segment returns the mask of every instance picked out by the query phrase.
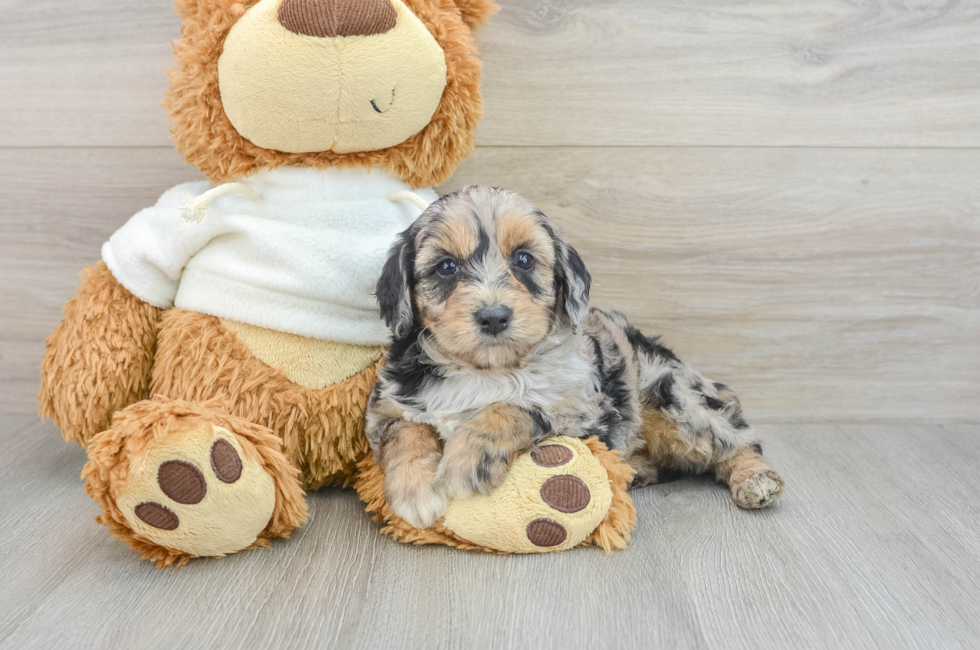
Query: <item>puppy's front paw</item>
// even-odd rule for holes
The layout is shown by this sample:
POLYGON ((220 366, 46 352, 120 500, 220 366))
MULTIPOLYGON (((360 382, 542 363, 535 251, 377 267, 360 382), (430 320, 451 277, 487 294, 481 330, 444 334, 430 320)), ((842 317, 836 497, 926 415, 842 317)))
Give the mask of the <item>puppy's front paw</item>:
POLYGON ((785 483, 781 476, 772 469, 756 471, 743 481, 731 486, 731 492, 734 503, 744 509, 758 509, 765 508, 771 505, 781 496, 784 489, 785 483))
POLYGON ((477 454, 467 450, 472 453, 447 454, 440 464, 436 481, 442 484, 451 499, 466 499, 475 493, 489 494, 504 481, 510 466, 510 459, 504 454, 485 452, 477 454))
POLYGON ((396 515, 400 517, 416 528, 429 528, 440 518, 444 515, 448 504, 448 497, 445 492, 432 485, 428 485, 411 491, 399 490, 388 490, 387 498, 396 515))

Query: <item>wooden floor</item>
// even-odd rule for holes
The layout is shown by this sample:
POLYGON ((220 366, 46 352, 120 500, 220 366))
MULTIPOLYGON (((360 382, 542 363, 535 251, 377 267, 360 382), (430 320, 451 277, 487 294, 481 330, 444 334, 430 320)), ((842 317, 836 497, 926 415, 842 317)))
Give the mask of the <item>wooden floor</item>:
POLYGON ((473 182, 509 187, 527 196, 565 229, 594 272, 594 304, 622 309, 706 373, 733 385, 788 485, 785 502, 766 513, 739 513, 721 488, 694 478, 636 492, 639 523, 629 550, 606 557, 592 549, 540 557, 500 557, 400 546, 381 536, 350 491, 326 490, 309 495, 312 521, 291 540, 265 550, 160 573, 108 536, 78 478, 85 456, 34 415, 42 346, 75 289, 82 266, 98 260, 101 243, 130 216, 179 182, 201 178, 173 151, 161 102, 179 24, 168 0, 0 0, 0 562, 0 647, 137 648, 213 647, 470 648, 980 648, 980 211, 980 3, 969 0, 498 0, 503 9, 479 35, 486 109, 476 152, 441 190, 473 182))
POLYGON ((768 425, 761 427, 769 457, 789 479, 786 500, 770 511, 751 513, 734 509, 725 490, 706 480, 689 479, 634 491, 639 520, 630 549, 607 556, 594 549, 578 549, 560 555, 499 557, 435 547, 414 548, 382 537, 351 491, 328 489, 309 495, 311 522, 293 538, 265 549, 218 560, 197 561, 179 570, 160 571, 136 557, 91 520, 98 508, 83 493, 78 476, 85 452, 64 443, 55 429, 28 416, 0 417, 0 485, 5 503, 0 519, 4 537, 0 559, 0 647, 141 648, 532 648, 711 648, 970 648, 980 644, 980 425, 768 425))

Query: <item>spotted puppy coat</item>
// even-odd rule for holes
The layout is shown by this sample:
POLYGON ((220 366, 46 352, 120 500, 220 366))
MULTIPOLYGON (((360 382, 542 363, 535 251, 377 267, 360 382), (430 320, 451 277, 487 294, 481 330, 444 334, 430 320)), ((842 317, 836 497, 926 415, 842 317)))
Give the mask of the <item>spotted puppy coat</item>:
POLYGON ((444 513, 448 500, 490 491, 501 483, 516 455, 536 449, 548 436, 596 437, 620 453, 637 472, 632 487, 662 482, 682 474, 711 472, 729 486, 734 502, 742 508, 764 508, 782 493, 783 480, 762 457, 762 449, 742 415, 738 399, 726 385, 710 381, 685 364, 657 339, 644 336, 619 312, 589 308, 590 275, 582 259, 540 210, 515 193, 495 188, 469 185, 434 202, 392 247, 377 290, 382 315, 393 331, 393 341, 367 409, 367 437, 385 475, 385 493, 396 514, 417 527, 428 527, 444 513))

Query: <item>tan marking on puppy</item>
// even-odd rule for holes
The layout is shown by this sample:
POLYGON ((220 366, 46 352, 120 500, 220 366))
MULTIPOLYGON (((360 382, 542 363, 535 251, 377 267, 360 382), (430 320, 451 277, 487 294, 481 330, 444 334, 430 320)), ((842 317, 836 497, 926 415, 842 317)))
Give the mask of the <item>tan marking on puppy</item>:
POLYGON ((372 404, 370 410, 372 417, 376 418, 379 422, 386 419, 397 420, 401 419, 404 412, 404 407, 396 402, 391 396, 385 395, 372 404))
POLYGON ((419 291, 416 295, 416 304, 423 325, 433 333, 438 341, 440 350, 454 360, 476 368, 515 368, 525 356, 544 340, 551 328, 552 310, 551 305, 537 300, 508 272, 507 281, 490 289, 483 285, 461 281, 443 303, 429 301, 427 292, 419 291), (507 330, 489 343, 481 331, 474 315, 482 306, 491 304, 506 305, 512 309, 513 317, 507 330))
POLYGON ((752 449, 740 449, 731 459, 718 463, 715 469, 716 477, 729 485, 733 501, 738 506, 745 509, 756 509, 768 507, 780 497, 786 484, 782 478, 762 456, 752 449))
MULTIPOLYGON (((546 338, 551 328, 552 318, 552 309, 549 305, 534 298, 523 285, 518 283, 516 290, 508 291, 505 299, 507 304, 513 309, 514 316, 509 330, 507 350, 510 356, 505 367, 516 367, 537 346, 546 338)), ((506 359, 505 355, 500 354, 498 358, 506 359)))
POLYGON ((547 232, 533 215, 511 212, 497 217, 497 239, 499 247, 504 258, 508 258, 519 248, 533 253, 538 263, 545 266, 550 271, 554 263, 554 244, 547 232))
POLYGON ((483 302, 479 287, 461 282, 452 292, 445 302, 437 303, 424 300, 422 293, 418 294, 418 307, 423 325, 433 333, 439 342, 441 350, 456 360, 472 366, 486 367, 487 359, 493 357, 494 348, 483 348, 481 335, 473 315, 483 302))
POLYGON ((474 252, 478 244, 479 233, 475 222, 468 218, 450 218, 438 222, 427 232, 428 236, 417 254, 416 269, 421 270, 438 262, 448 254, 459 260, 465 260, 474 252))
POLYGON ((447 503, 446 495, 435 486, 436 473, 442 455, 437 434, 433 428, 427 425, 402 421, 397 426, 398 430, 381 444, 380 462, 385 474, 385 496, 394 509, 396 514, 420 529, 429 527, 444 513, 447 503))
POLYGON ((420 291, 414 296, 415 306, 419 314, 423 327, 430 329, 440 321, 444 316, 449 300, 452 296, 444 302, 430 301, 425 299, 424 294, 420 291))
POLYGON ((447 492, 451 498, 465 498, 474 493, 488 493, 502 483, 515 457, 533 446, 534 425, 530 417, 524 410, 512 405, 497 403, 484 408, 476 417, 457 428, 446 444, 439 470, 438 480, 445 485, 447 492))
POLYGON ((554 241, 547 231, 533 214, 511 212, 498 217, 496 234, 497 244, 507 265, 516 252, 523 251, 531 255, 536 263, 529 276, 538 288, 538 295, 531 295, 531 291, 520 279, 515 271, 508 266, 507 271, 513 284, 519 291, 530 295, 534 304, 535 317, 550 317, 554 306, 555 297, 554 280, 554 264, 555 260, 554 241))
POLYGON ((646 441, 652 462, 659 466, 682 469, 687 472, 696 473, 702 472, 711 465, 714 453, 710 440, 701 437, 695 438, 692 445, 689 439, 681 437, 677 427, 661 410, 643 409, 642 414, 641 434, 646 441))
POLYGON ((478 369, 517 367, 527 354, 545 339, 551 327, 551 309, 537 302, 526 290, 513 287, 498 289, 488 296, 479 286, 460 284, 440 309, 427 303, 419 306, 423 324, 435 334, 441 350, 455 360, 478 369), (513 318, 507 331, 491 344, 487 343, 473 315, 484 304, 501 304, 509 306, 513 311, 513 318))

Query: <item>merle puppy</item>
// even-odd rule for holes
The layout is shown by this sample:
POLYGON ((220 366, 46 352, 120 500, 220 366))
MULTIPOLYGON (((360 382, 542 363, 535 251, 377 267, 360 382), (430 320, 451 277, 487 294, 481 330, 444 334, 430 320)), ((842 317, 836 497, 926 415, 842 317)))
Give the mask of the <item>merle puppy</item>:
POLYGON ((612 449, 619 450, 636 472, 631 488, 662 481, 684 473, 712 473, 729 486, 734 504, 747 509, 768 507, 783 491, 784 481, 766 461, 732 391, 723 384, 710 381, 685 364, 655 338, 644 336, 619 312, 589 308, 590 275, 581 258, 541 211, 511 191, 471 185, 434 202, 392 247, 377 288, 381 312, 395 337, 367 409, 367 438, 385 476, 385 493, 396 514, 417 527, 427 527, 444 514, 448 499, 489 492, 503 480, 514 457, 539 446, 548 436, 597 437, 612 449))

